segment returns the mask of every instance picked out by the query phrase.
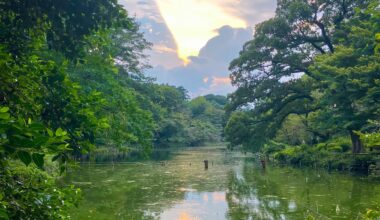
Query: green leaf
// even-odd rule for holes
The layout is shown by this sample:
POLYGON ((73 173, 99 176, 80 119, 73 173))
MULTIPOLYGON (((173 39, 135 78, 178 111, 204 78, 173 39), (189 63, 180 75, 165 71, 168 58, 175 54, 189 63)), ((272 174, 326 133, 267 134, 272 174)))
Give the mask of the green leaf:
POLYGON ((34 153, 32 155, 33 162, 41 169, 43 168, 44 164, 44 154, 34 153))
POLYGON ((5 120, 10 118, 10 114, 8 113, 4 113, 0 112, 0 119, 5 119, 5 120))
POLYGON ((58 128, 55 133, 56 136, 62 136, 63 130, 60 128, 58 128))
POLYGON ((376 41, 380 41, 380 33, 377 33, 375 36, 376 41))
POLYGON ((55 146, 55 150, 56 149, 60 151, 71 150, 67 147, 71 146, 68 144, 61 144, 57 146, 55 146))
POLYGON ((33 142, 33 146, 37 148, 39 148, 44 145, 49 141, 49 137, 44 136, 40 136, 40 137, 35 138, 33 142))
POLYGON ((0 113, 5 113, 9 111, 9 107, 1 107, 0 109, 0 113))
POLYGON ((31 163, 32 160, 30 154, 28 152, 24 151, 18 151, 17 154, 18 158, 27 166, 31 163))
POLYGON ((32 124, 31 124, 29 128, 33 130, 34 131, 40 131, 44 130, 45 127, 40 123, 34 123, 32 124))
POLYGON ((49 136, 52 137, 54 136, 54 134, 52 130, 48 128, 46 129, 47 131, 49 136))
POLYGON ((58 136, 64 136, 68 133, 65 131, 64 131, 60 128, 58 128, 55 133, 57 137, 58 136))

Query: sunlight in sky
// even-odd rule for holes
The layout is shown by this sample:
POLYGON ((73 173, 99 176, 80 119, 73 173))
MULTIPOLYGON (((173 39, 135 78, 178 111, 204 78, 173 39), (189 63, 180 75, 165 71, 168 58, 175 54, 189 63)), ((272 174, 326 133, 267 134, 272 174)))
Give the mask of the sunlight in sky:
POLYGON ((181 59, 185 61, 185 65, 188 61, 188 56, 197 56, 201 48, 206 44, 208 40, 217 35, 215 30, 225 25, 229 25, 235 28, 246 27, 247 25, 245 21, 231 15, 224 11, 216 2, 207 0, 156 0, 160 11, 178 46, 178 54, 181 59))

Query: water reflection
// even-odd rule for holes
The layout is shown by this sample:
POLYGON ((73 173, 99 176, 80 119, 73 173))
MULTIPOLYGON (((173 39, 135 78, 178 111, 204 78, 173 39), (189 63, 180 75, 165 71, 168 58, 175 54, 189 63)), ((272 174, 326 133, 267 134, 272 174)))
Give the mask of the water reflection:
POLYGON ((317 219, 355 219, 368 208, 377 208, 375 204, 380 204, 380 187, 378 183, 368 181, 355 177, 338 174, 329 174, 323 171, 293 169, 291 168, 271 168, 264 172, 254 168, 250 163, 246 163, 243 167, 241 173, 234 172, 230 172, 228 178, 227 200, 228 204, 228 216, 232 219, 304 219, 311 216, 317 219))
POLYGON ((225 198, 225 192, 190 192, 186 194, 184 200, 178 204, 166 210, 161 214, 160 218, 163 219, 220 219, 224 219, 228 207, 225 198))
POLYGON ((359 212, 363 212, 368 208, 375 208, 380 202, 380 184, 362 179, 340 174, 331 174, 321 171, 271 167, 264 172, 257 163, 237 153, 230 153, 220 149, 192 149, 178 153, 163 165, 159 162, 136 163, 109 165, 85 165, 68 176, 65 181, 82 187, 84 195, 84 199, 79 208, 72 211, 72 219, 162 219, 166 220, 189 219, 203 219, 207 220, 220 219, 304 219, 310 215, 318 219, 355 219, 359 212), (204 159, 212 160, 208 170, 204 170, 204 159))

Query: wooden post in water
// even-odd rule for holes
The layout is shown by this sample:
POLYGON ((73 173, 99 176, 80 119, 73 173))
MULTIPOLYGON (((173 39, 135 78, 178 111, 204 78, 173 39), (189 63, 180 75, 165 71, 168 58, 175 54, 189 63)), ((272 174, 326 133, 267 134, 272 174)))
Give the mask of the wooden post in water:
POLYGON ((261 159, 261 164, 263 169, 267 168, 266 167, 266 163, 265 159, 261 159))
POLYGON ((261 154, 259 154, 259 158, 263 169, 267 168, 266 167, 265 155, 261 154))
POLYGON ((205 170, 208 170, 208 160, 204 160, 204 166, 205 170))

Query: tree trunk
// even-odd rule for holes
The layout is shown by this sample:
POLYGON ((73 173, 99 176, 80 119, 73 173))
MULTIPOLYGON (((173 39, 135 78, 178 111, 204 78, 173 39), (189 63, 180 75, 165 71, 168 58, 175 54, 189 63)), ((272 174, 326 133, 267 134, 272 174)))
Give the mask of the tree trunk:
POLYGON ((350 133, 352 144, 352 152, 353 154, 360 153, 362 152, 363 148, 362 141, 361 143, 360 136, 355 133, 352 131, 350 131, 350 133))

